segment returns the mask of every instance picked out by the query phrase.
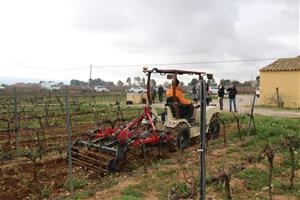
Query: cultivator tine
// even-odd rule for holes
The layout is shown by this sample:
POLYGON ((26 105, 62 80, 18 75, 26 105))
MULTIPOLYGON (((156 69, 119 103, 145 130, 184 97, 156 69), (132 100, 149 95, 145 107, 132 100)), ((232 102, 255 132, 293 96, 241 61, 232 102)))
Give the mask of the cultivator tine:
POLYGON ((76 140, 73 145, 71 149, 72 158, 72 162, 76 165, 91 169, 101 173, 107 173, 112 170, 110 170, 112 163, 116 164, 117 156, 117 148, 113 148, 118 144, 116 142, 112 142, 107 145, 104 145, 100 143, 96 144, 95 143, 76 140))

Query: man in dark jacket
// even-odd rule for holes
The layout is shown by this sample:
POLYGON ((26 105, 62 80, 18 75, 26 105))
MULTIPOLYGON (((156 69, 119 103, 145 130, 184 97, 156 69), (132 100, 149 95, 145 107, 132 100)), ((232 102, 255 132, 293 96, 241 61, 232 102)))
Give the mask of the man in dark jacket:
POLYGON ((223 100, 225 92, 224 87, 224 86, 221 82, 218 87, 218 96, 219 100, 220 110, 223 110, 223 100))
POLYGON ((163 97, 164 89, 161 84, 158 89, 159 98, 159 102, 162 103, 163 101, 163 97))
POLYGON ((227 89, 229 98, 230 110, 231 113, 232 111, 232 103, 234 106, 234 111, 237 112, 236 103, 236 98, 237 90, 235 86, 236 85, 229 85, 231 86, 227 89))
POLYGON ((151 95, 153 104, 155 101, 156 96, 156 92, 155 87, 152 87, 151 90, 151 95))
POLYGON ((197 101, 197 89, 195 84, 192 89, 192 99, 193 101, 197 101))

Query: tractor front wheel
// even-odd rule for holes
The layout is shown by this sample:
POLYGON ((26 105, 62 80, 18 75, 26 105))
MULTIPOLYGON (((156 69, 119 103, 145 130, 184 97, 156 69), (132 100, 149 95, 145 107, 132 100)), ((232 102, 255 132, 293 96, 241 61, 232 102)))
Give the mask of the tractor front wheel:
POLYGON ((218 137, 220 133, 220 129, 221 125, 220 124, 220 120, 219 113, 214 113, 210 121, 209 127, 208 128, 207 139, 214 139, 218 138, 218 137))
POLYGON ((182 149, 187 148, 189 144, 190 134, 190 129, 187 127, 182 127, 181 129, 180 127, 177 137, 177 145, 178 149, 182 149))
POLYGON ((188 147, 190 139, 190 129, 186 123, 179 123, 176 128, 169 128, 165 131, 171 133, 173 136, 173 140, 169 142, 171 149, 176 151, 178 149, 183 149, 188 147))

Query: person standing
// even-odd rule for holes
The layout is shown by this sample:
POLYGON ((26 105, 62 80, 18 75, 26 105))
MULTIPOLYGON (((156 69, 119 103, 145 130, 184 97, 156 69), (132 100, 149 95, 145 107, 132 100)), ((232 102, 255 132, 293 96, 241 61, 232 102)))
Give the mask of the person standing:
POLYGON ((193 101, 197 101, 197 84, 195 84, 192 89, 192 99, 193 101))
POLYGON ((153 104, 155 101, 156 95, 156 91, 155 87, 152 87, 151 90, 151 95, 153 104))
POLYGON ((211 92, 211 91, 210 87, 208 83, 206 83, 206 103, 208 107, 209 105, 209 104, 212 100, 210 96, 211 92))
POLYGON ((227 89, 229 98, 230 110, 231 113, 232 111, 232 103, 234 107, 234 112, 237 112, 236 103, 236 98, 237 90, 235 86, 236 85, 231 84, 233 85, 229 85, 231 86, 227 89))
POLYGON ((224 86, 221 82, 218 87, 218 94, 219 102, 220 110, 223 110, 223 100, 225 92, 224 86))
POLYGON ((163 101, 163 97, 164 89, 161 84, 158 89, 159 101, 161 104, 163 101))

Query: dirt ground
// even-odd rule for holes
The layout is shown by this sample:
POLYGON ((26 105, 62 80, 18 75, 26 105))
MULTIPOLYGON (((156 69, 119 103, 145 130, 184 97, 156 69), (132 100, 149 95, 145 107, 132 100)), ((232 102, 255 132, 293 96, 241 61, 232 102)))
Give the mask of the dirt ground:
MULTIPOLYGON (((39 184, 45 186, 38 189, 39 185, 32 185, 33 181, 33 176, 32 163, 22 158, 16 161, 16 163, 6 163, 10 166, 6 167, 3 163, 0 163, 0 177, 3 177, 0 181, 0 199, 19 199, 34 198, 28 194, 41 192, 44 193, 49 192, 48 198, 51 199, 52 197, 65 192, 64 184, 67 176, 67 165, 66 160, 58 158, 54 158, 50 161, 46 160, 37 164, 40 168, 39 173, 39 184), (59 182, 62 184, 57 184, 59 182)), ((91 199, 107 199, 116 199, 120 198, 122 194, 121 192, 130 185, 140 184, 141 180, 133 176, 128 176, 120 179, 117 185, 110 188, 99 191, 91 199)), ((255 108, 254 113, 270 116, 295 117, 300 117, 300 111, 280 110, 265 108, 255 108)), ((253 98, 249 95, 239 95, 237 98, 238 111, 242 113, 250 113, 250 106, 253 98)), ((226 152, 225 149, 216 149, 211 152, 209 156, 212 160, 221 159, 226 152)), ((156 192, 156 190, 149 190, 144 194, 143 199, 158 199, 156 192)), ((190 151, 187 155, 193 157, 195 162, 197 157, 197 153, 191 146, 190 151)), ((240 185, 245 184, 239 179, 234 179, 233 184, 240 185)), ((229 109, 228 99, 224 99, 224 105, 225 111, 229 109)), ((284 195, 274 196, 274 199, 286 199, 284 195)), ((86 126, 80 126, 81 131, 87 130, 91 124, 86 126)), ((257 168, 265 170, 265 165, 257 166, 257 168)), ((212 103, 218 105, 218 100, 214 99, 212 103)), ((296 173, 298 179, 300 178, 299 169, 296 173)), ((259 97, 256 103, 256 105, 259 105, 259 97)), ((27 143, 23 142, 24 146, 29 146, 27 143)), ((4 139, 9 140, 7 135, 4 139)), ((239 142, 233 145, 240 145, 239 142)), ((236 153, 235 157, 238 157, 238 153, 236 153)), ((229 164, 232 162, 228 161, 226 162, 229 164)), ((245 187, 241 187, 242 191, 245 187)), ((60 137, 55 137, 54 140, 58 138, 60 137)), ((179 173, 178 177, 180 177, 179 173)))

